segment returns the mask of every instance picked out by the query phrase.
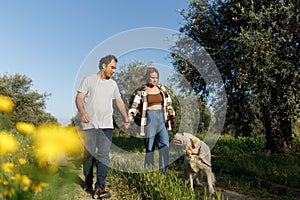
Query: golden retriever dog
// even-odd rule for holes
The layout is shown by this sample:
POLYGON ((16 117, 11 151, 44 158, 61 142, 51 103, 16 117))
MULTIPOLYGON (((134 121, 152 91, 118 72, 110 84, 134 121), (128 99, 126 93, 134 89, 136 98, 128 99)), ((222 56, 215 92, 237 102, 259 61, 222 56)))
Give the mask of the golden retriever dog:
POLYGON ((194 190, 194 180, 199 184, 203 171, 207 178, 208 189, 210 193, 215 193, 214 187, 215 181, 215 177, 212 171, 211 162, 211 153, 209 148, 207 144, 200 140, 200 139, 189 133, 176 133, 173 141, 175 145, 181 145, 185 150, 185 155, 184 168, 185 172, 188 176, 191 189, 194 190))

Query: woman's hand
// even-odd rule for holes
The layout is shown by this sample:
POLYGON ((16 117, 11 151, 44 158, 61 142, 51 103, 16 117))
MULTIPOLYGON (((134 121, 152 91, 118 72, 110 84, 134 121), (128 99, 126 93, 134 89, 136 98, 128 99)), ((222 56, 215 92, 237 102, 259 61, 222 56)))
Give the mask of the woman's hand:
POLYGON ((129 121, 127 122, 122 122, 122 124, 126 130, 127 129, 130 127, 130 122, 129 121))

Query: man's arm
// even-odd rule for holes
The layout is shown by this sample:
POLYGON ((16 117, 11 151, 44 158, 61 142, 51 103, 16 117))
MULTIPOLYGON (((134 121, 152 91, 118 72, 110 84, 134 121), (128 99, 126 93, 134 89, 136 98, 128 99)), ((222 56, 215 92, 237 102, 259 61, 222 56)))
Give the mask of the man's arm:
POLYGON ((122 115, 124 120, 124 122, 122 123, 125 128, 128 129, 130 125, 126 110, 125 105, 122 99, 123 98, 119 98, 115 100, 116 104, 116 105, 118 109, 122 115))
POLYGON ((81 115, 81 118, 82 122, 88 123, 90 120, 90 118, 88 114, 85 110, 83 104, 84 99, 85 95, 84 93, 78 92, 76 96, 76 100, 75 102, 78 110, 81 115))

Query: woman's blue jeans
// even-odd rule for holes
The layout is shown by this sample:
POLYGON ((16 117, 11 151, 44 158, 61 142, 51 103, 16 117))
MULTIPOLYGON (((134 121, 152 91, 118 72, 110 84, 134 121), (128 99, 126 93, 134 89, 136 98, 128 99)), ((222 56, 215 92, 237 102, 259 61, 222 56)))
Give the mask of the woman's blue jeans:
POLYGON ((168 165, 169 161, 169 134, 165 126, 165 124, 164 115, 162 110, 148 110, 147 113, 147 118, 146 133, 144 141, 146 149, 145 161, 144 163, 145 167, 149 166, 153 166, 154 168, 154 159, 155 143, 157 143, 157 145, 159 153, 159 166, 162 170, 163 173, 166 173, 166 166, 168 165))
POLYGON ((93 177, 93 167, 94 159, 96 162, 96 180, 95 189, 99 188, 101 186, 105 186, 106 182, 106 178, 108 173, 109 161, 110 163, 109 155, 111 144, 112 143, 113 129, 87 129, 89 130, 84 130, 85 134, 85 139, 84 137, 85 145, 85 151, 83 163, 83 172, 86 179, 89 179, 89 181, 92 181, 93 177))

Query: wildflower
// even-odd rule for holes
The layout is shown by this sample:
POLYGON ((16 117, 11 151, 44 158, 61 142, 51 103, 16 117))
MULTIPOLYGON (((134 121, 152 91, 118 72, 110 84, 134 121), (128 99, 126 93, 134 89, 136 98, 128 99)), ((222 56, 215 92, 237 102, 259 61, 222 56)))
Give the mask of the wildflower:
POLYGON ((26 175, 22 175, 21 179, 20 180, 20 184, 23 185, 23 191, 28 191, 31 184, 31 182, 30 178, 26 175))
POLYGON ((13 188, 5 188, 2 193, 4 197, 10 197, 11 198, 15 192, 15 189, 13 188))
POLYGON ((19 164, 24 165, 25 165, 27 161, 26 160, 25 158, 20 158, 18 159, 19 163, 19 164))
POLYGON ((76 128, 72 126, 67 126, 62 128, 64 129, 62 130, 65 134, 65 139, 69 142, 64 145, 64 150, 67 154, 72 155, 77 155, 80 153, 82 153, 83 146, 82 145, 81 139, 79 134, 80 134, 76 128))
POLYGON ((40 187, 42 187, 43 188, 48 186, 48 183, 42 182, 39 183, 40 187))
POLYGON ((23 187, 23 191, 28 191, 31 185, 31 181, 29 177, 26 175, 16 174, 16 175, 11 177, 11 180, 13 180, 18 183, 22 185, 23 187))
POLYGON ((8 172, 9 173, 13 171, 15 167, 16 166, 12 163, 6 162, 8 163, 2 163, 1 168, 4 172, 8 172))
POLYGON ((3 155, 7 153, 13 152, 17 149, 19 145, 15 138, 10 134, 4 131, 0 131, 0 155, 3 155))
POLYGON ((31 183, 31 182, 30 178, 26 175, 22 175, 20 180, 20 184, 21 184, 25 186, 29 186, 31 183))
POLYGON ((11 177, 11 180, 17 181, 21 178, 21 174, 18 173, 16 174, 15 175, 11 177))
POLYGON ((28 186, 24 186, 22 190, 25 192, 26 192, 30 189, 29 188, 28 186))
POLYGON ((14 103, 13 102, 10 98, 6 96, 0 95, 0 112, 10 112, 12 111, 14 107, 14 103))
POLYGON ((35 184, 37 183, 33 184, 32 183, 31 190, 37 193, 40 192, 42 192, 43 188, 48 186, 48 184, 43 182, 37 184, 35 184))
POLYGON ((33 124, 24 122, 17 122, 16 125, 17 130, 21 133, 25 134, 29 134, 34 132, 35 130, 35 126, 33 124))
POLYGON ((54 165, 66 156, 72 155, 76 155, 82 152, 83 147, 79 136, 77 130, 73 127, 63 127, 58 124, 45 124, 38 127, 33 135, 34 146, 35 154, 40 164, 40 166, 46 166, 50 162, 54 165))

